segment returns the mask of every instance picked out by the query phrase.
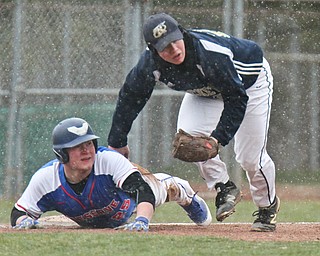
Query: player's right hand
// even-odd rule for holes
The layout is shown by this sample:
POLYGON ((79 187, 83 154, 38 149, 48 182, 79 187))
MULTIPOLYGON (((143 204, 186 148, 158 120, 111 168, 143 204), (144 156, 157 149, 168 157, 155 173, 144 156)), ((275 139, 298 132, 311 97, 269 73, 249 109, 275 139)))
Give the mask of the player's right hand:
POLYGON ((33 229, 40 228, 40 224, 38 220, 35 220, 30 217, 27 216, 23 219, 22 219, 20 223, 13 227, 15 229, 33 229))
POLYGON ((108 148, 109 148, 118 152, 123 155, 127 158, 129 158, 130 149, 129 149, 128 145, 120 148, 115 148, 109 145, 108 148))

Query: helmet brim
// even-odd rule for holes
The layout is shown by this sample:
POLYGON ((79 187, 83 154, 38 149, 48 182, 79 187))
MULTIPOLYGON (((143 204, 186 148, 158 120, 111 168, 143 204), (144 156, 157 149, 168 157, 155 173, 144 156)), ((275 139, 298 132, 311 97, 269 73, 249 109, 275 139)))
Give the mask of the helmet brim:
MULTIPOLYGON (((101 138, 95 135, 88 134, 88 135, 83 136, 79 137, 76 139, 68 143, 57 145, 59 148, 71 148, 79 145, 85 142, 90 141, 96 139, 97 139, 101 138)), ((55 148, 55 145, 52 146, 55 148)))

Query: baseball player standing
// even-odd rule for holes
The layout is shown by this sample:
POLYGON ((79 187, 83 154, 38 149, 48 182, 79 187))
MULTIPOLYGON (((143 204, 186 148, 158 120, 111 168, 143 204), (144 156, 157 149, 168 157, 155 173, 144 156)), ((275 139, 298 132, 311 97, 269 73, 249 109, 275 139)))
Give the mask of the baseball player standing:
POLYGON ((104 147, 98 147, 97 141, 99 137, 94 134, 90 126, 85 120, 78 118, 70 118, 62 121, 53 129, 53 150, 57 158, 47 163, 36 172, 21 197, 16 203, 11 213, 11 225, 15 228, 22 229, 39 227, 38 218, 47 211, 58 211, 83 227, 98 228, 115 228, 136 231, 148 231, 150 221, 154 212, 154 208, 168 201, 176 201, 187 213, 191 220, 198 225, 205 226, 209 225, 212 219, 210 211, 204 200, 194 192, 189 183, 185 180, 162 173, 152 174, 143 168, 130 162, 127 158, 115 151, 104 147), (136 211, 136 217, 133 222, 127 223, 129 218, 136 211))
MULTIPOLYGON (((180 128, 193 136, 209 136, 222 146, 227 145, 234 137, 234 149, 237 161, 245 171, 250 184, 251 195, 258 210, 252 214, 256 217, 252 226, 252 231, 274 231, 276 227, 276 217, 280 204, 280 199, 276 196, 275 185, 275 166, 266 149, 273 88, 273 79, 268 62, 263 56, 262 50, 255 42, 243 39, 236 38, 221 32, 204 29, 186 29, 179 25, 175 19, 164 13, 151 15, 146 21, 143 30, 144 37, 148 47, 142 54, 137 64, 128 74, 119 94, 112 125, 108 138, 109 147, 118 151, 128 158, 129 148, 127 144, 127 136, 134 120, 150 98, 157 80, 163 83, 172 89, 186 92, 180 108, 177 124, 177 132, 180 128)), ((221 222, 235 211, 235 206, 241 199, 241 192, 230 179, 224 162, 217 156, 213 158, 195 163, 209 190, 215 188, 217 192, 216 201, 216 219, 221 222)))

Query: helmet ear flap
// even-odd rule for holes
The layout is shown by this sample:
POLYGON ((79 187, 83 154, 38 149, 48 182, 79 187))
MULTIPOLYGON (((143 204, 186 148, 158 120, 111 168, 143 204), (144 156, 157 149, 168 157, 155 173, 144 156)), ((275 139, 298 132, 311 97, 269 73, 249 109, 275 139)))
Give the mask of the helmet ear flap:
POLYGON ((68 162, 69 160, 69 156, 66 150, 64 149, 53 149, 54 152, 56 156, 59 161, 60 162, 64 164, 68 162))

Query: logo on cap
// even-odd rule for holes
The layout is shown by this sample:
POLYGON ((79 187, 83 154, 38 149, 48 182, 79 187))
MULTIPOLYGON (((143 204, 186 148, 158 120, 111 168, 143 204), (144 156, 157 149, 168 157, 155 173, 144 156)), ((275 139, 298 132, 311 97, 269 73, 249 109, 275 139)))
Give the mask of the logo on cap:
POLYGON ((67 128, 68 131, 79 136, 82 136, 86 134, 88 130, 89 125, 87 124, 89 123, 84 122, 86 123, 83 123, 82 127, 78 127, 80 128, 74 126, 67 128))
POLYGON ((163 21, 163 22, 157 25, 153 30, 153 34, 154 38, 158 38, 160 37, 167 32, 167 26, 165 25, 165 21, 163 21))

